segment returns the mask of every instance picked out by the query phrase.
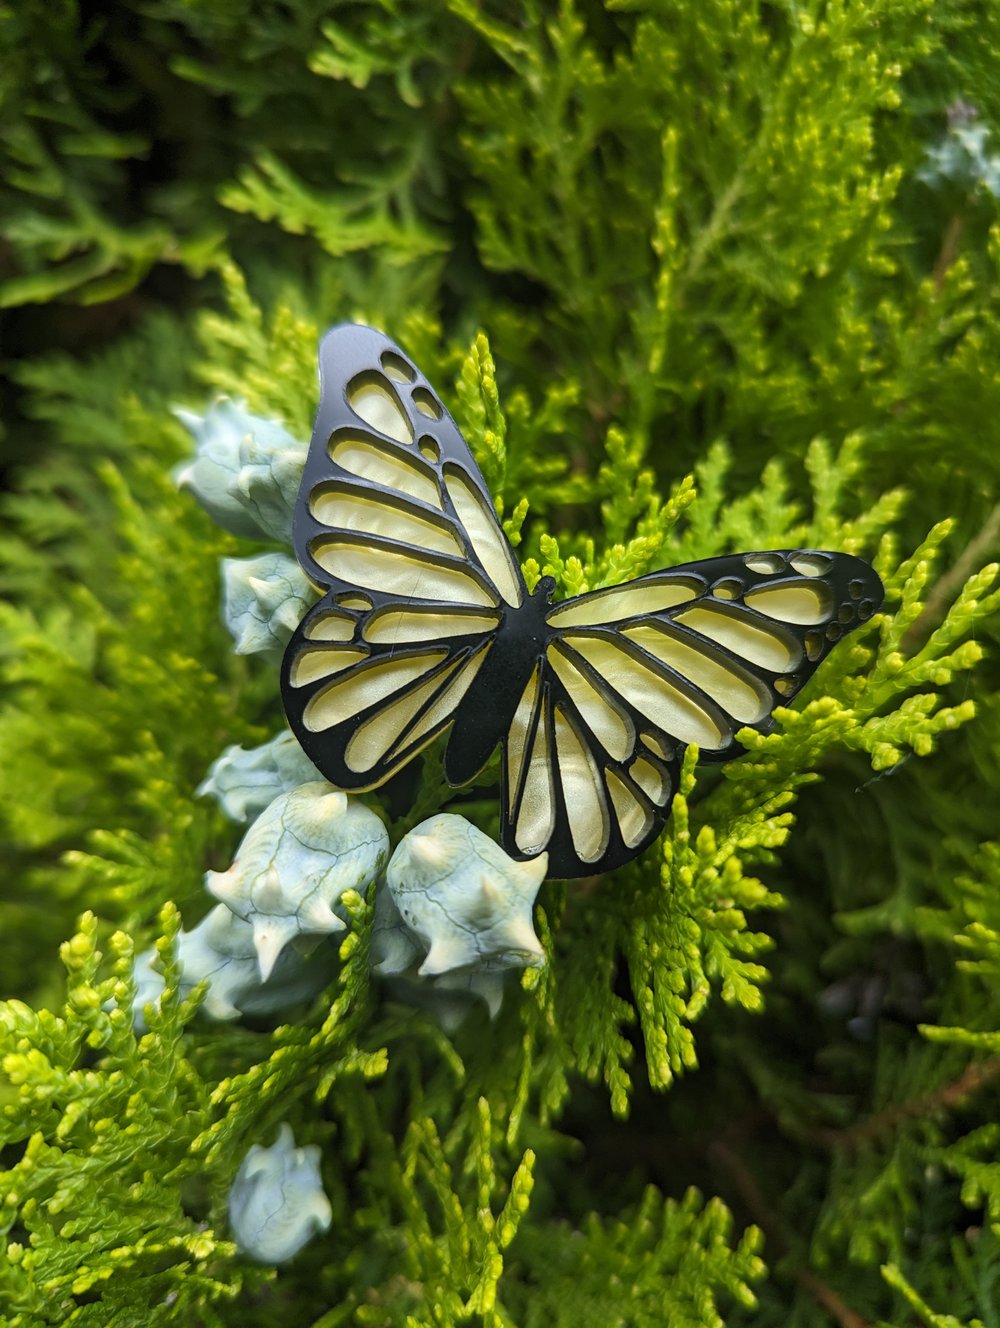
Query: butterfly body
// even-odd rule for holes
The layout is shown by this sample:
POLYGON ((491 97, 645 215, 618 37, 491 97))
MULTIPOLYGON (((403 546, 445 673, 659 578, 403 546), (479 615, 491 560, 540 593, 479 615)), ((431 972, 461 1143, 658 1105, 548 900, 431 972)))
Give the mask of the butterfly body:
POLYGON ((455 716, 444 757, 444 774, 450 785, 457 787, 470 781, 484 766, 500 742, 505 739, 513 717, 516 698, 520 696, 553 633, 545 621, 556 584, 552 578, 544 578, 518 610, 504 612, 490 642, 490 648, 455 716))
POLYGON ((735 734, 745 726, 769 732, 774 708, 791 700, 840 637, 869 618, 881 602, 882 584, 866 562, 849 555, 802 548, 712 557, 553 604, 554 582, 547 576, 530 592, 494 514, 492 498, 458 429, 417 367, 379 331, 345 324, 327 334, 320 351, 322 395, 295 515, 294 542, 303 569, 326 591, 289 642, 281 676, 288 721, 313 763, 337 786, 350 791, 377 787, 447 730, 444 775, 456 787, 472 779, 501 745, 501 841, 509 854, 522 859, 548 851, 550 875, 576 876, 609 870, 635 857, 659 832, 669 812, 684 748, 696 741, 704 759, 725 760, 741 753, 735 734))

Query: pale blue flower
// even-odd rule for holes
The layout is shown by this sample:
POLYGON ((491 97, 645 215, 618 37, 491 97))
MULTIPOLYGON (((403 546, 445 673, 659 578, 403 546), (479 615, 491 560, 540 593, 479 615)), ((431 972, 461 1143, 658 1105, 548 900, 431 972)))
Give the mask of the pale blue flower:
POLYGON ((188 489, 218 525, 234 534, 259 539, 273 539, 290 544, 292 515, 308 445, 292 437, 278 422, 250 415, 244 403, 223 398, 210 407, 204 416, 178 409, 175 413, 196 440, 196 457, 176 468, 173 476, 180 487, 188 489))
MULTIPOLYGON (((337 948, 319 937, 303 937, 284 948, 266 981, 262 981, 252 926, 219 903, 193 930, 179 932, 176 942, 180 995, 185 998, 197 984, 207 979, 209 986, 199 1012, 213 1020, 228 1021, 243 1016, 266 1016, 311 999, 334 979, 338 966, 337 948)), ((137 955, 132 973, 138 989, 133 1004, 133 1025, 137 1033, 146 1032, 145 1007, 149 1004, 158 1005, 165 985, 155 948, 137 955)))
POLYGON ((369 952, 369 961, 373 972, 380 977, 392 977, 418 967, 426 954, 426 948, 405 923, 384 880, 376 890, 373 924, 369 952))
POLYGON ((486 1004, 491 1018, 495 1018, 502 1005, 505 971, 489 968, 460 968, 436 975, 421 975, 420 964, 426 956, 426 946, 404 922, 386 885, 383 881, 376 892, 373 928, 369 954, 372 971, 386 982, 392 996, 403 1003, 430 1011, 447 1032, 451 1033, 463 1022, 477 1003, 486 1004))
POLYGON ((315 591, 296 561, 288 555, 272 553, 248 558, 222 558, 223 600, 223 620, 234 640, 237 655, 257 653, 279 657, 298 624, 316 599, 315 591))
POLYGON ((1000 154, 988 151, 991 134, 989 127, 979 119, 976 109, 959 101, 949 108, 947 131, 938 142, 927 149, 923 166, 917 172, 917 178, 932 187, 949 184, 970 192, 981 189, 995 198, 1000 197, 1000 154))
POLYGON ((239 745, 229 746, 210 768, 205 778, 196 790, 198 796, 213 796, 230 819, 240 822, 253 821, 278 795, 290 791, 303 783, 316 781, 322 778, 290 731, 286 730, 262 745, 246 750, 239 745))
POLYGON ((462 817, 445 813, 425 820, 400 841, 386 870, 386 880, 394 902, 408 928, 421 942, 426 954, 418 970, 424 977, 472 967, 481 969, 541 966, 545 956, 532 925, 532 906, 547 869, 547 853, 526 861, 513 861, 495 842, 462 817))
POLYGON ((294 937, 345 931, 346 923, 333 907, 348 889, 364 893, 382 868, 388 856, 388 835, 379 817, 362 803, 321 781, 306 783, 274 799, 247 831, 227 872, 208 872, 205 879, 208 890, 252 926, 261 977, 266 980, 285 944, 294 937))
POLYGON ((286 1123, 281 1126, 274 1144, 269 1147, 253 1144, 244 1158, 231 1186, 228 1202, 230 1227, 241 1252, 260 1263, 277 1264, 289 1260, 310 1241, 316 1233, 328 1229, 332 1219, 331 1205, 322 1187, 319 1146, 314 1145, 296 1148, 291 1127, 286 1123))

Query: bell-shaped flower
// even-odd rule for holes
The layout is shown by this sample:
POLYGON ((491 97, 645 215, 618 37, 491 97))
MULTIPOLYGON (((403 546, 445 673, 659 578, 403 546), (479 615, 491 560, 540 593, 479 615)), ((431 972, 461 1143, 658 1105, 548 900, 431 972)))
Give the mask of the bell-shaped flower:
POLYGON ((268 742, 247 751, 239 745, 229 746, 210 768, 205 778, 196 790, 197 796, 213 796, 229 818, 238 822, 253 821, 278 795, 290 791, 305 782, 316 781, 322 778, 292 734, 286 730, 268 742))
POLYGON ((405 923, 384 880, 376 887, 374 915, 369 952, 369 960, 372 970, 377 976, 385 978, 396 976, 419 966, 426 954, 426 948, 405 923))
POLYGON ((388 835, 379 817, 363 804, 319 781, 306 783, 274 799, 245 834, 229 871, 206 873, 206 888, 239 916, 251 924, 262 978, 266 981, 286 943, 297 935, 324 934, 345 930, 346 924, 333 907, 345 892, 352 889, 364 894, 388 858, 388 835))
POLYGON ((251 415, 243 402, 220 399, 202 416, 182 409, 175 414, 196 439, 196 457, 176 468, 173 475, 179 486, 189 490, 218 525, 236 535, 291 542, 292 515, 308 445, 292 437, 279 423, 251 415))
POLYGON ((547 853, 526 861, 513 861, 495 842, 462 817, 445 813, 425 820, 400 841, 386 871, 387 884, 404 923, 421 942, 427 954, 417 971, 424 977, 472 967, 480 969, 541 966, 545 956, 532 926, 532 907, 547 868, 547 853))
POLYGON ((995 198, 1000 197, 1000 155, 988 149, 993 146, 990 125, 977 117, 976 110, 962 102, 949 108, 947 131, 941 139, 927 150, 923 166, 916 172, 917 178, 933 188, 949 186, 969 194, 981 189, 995 198))
POLYGON ((420 964, 426 956, 426 947, 404 922, 386 885, 383 881, 377 888, 369 956, 373 973, 387 982, 391 995, 402 1003, 425 1009, 434 1015, 446 1032, 453 1032, 464 1020, 478 1001, 486 1004, 491 1018, 495 1018, 502 1005, 505 971, 473 967, 456 969, 437 975, 420 975, 420 964))
POLYGON ((274 1144, 269 1147, 253 1144, 244 1158, 231 1185, 228 1201, 230 1228, 241 1252, 260 1263, 277 1264, 289 1260, 310 1241, 316 1233, 328 1229, 332 1219, 331 1205, 322 1187, 320 1171, 320 1148, 315 1145, 296 1148, 292 1128, 286 1123, 281 1126, 274 1144))
MULTIPOLYGON (((192 931, 180 931, 176 942, 180 995, 185 998, 198 983, 208 980, 208 990, 199 1012, 211 1019, 228 1022, 242 1016, 267 1016, 310 999, 331 982, 338 968, 337 947, 315 937, 302 938, 285 947, 265 982, 261 978, 252 925, 234 914, 220 903, 192 931)), ((145 1005, 158 1005, 165 984, 154 948, 137 955, 132 972, 137 988, 133 1006, 133 1027, 138 1034, 146 1031, 145 1005)))
POLYGON ((236 654, 259 653, 275 657, 279 656, 307 610, 315 601, 315 591, 295 560, 288 555, 272 553, 248 558, 222 558, 223 600, 223 616, 225 624, 234 640, 236 654))

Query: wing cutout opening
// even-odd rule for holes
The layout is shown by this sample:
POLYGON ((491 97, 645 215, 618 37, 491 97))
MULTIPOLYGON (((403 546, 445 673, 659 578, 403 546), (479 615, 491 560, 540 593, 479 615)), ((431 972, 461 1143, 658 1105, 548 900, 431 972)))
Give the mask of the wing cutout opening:
POLYGON ((339 642, 349 642, 354 638, 355 622, 353 618, 330 611, 325 611, 316 615, 304 624, 303 633, 308 640, 339 642))
POLYGON ((363 612, 370 612, 373 607, 373 602, 367 594, 349 592, 336 594, 336 603, 342 607, 363 612))
POLYGON ((750 570, 759 574, 774 575, 786 569, 786 564, 784 556, 773 553, 746 554, 743 559, 745 566, 750 570))
POLYGON ((600 638, 572 634, 563 641, 591 664, 608 685, 655 725, 683 743, 697 743, 705 749, 718 749, 727 744, 732 735, 731 728, 720 715, 699 704, 677 687, 635 659, 616 643, 600 638))
POLYGON ((426 418, 437 421, 443 417, 443 410, 440 404, 432 394, 424 388, 418 387, 413 390, 412 395, 414 405, 418 412, 426 418))
POLYGON ((629 585, 596 592, 558 604, 548 613, 547 620, 550 626, 561 628, 576 626, 597 626, 643 615, 657 613, 692 600, 704 589, 703 583, 679 578, 650 584, 642 581, 629 585))
POLYGON ((499 615, 449 613, 443 609, 398 609, 393 607, 380 610, 367 621, 363 630, 364 640, 377 644, 405 643, 419 641, 437 641, 459 636, 492 633, 500 622, 499 615))
POLYGON ((763 718, 771 709, 771 698, 767 689, 755 678, 710 650, 699 650, 696 645, 677 638, 665 626, 644 624, 623 630, 623 635, 634 641, 663 664, 673 669, 710 697, 729 714, 742 723, 752 724, 763 718))
POLYGON ((466 532, 475 554, 487 576, 496 588, 500 596, 511 606, 518 607, 522 601, 521 582, 507 541, 493 511, 488 509, 482 496, 459 470, 445 469, 445 484, 459 519, 466 532))
POLYGON ((829 618, 832 604, 832 594, 824 583, 810 582, 802 584, 788 584, 772 586, 760 586, 748 592, 744 597, 745 604, 769 617, 792 624, 812 625, 824 622, 829 618))
POLYGON ((595 862, 605 852, 609 831, 607 806, 604 798, 601 774, 592 755, 561 708, 556 705, 554 712, 555 746, 566 814, 575 851, 583 862, 595 862))
POLYGON ((685 610, 676 616, 676 620, 759 667, 774 672, 787 672, 797 667, 802 657, 802 648, 792 635, 777 628, 772 629, 767 624, 751 621, 737 609, 728 610, 720 606, 706 605, 685 610))
POLYGON ((348 405, 359 418, 379 432, 403 444, 412 444, 414 435, 412 427, 389 380, 374 370, 357 375, 347 386, 346 393, 348 405))
POLYGON ((508 797, 508 817, 512 814, 526 754, 526 748, 532 737, 532 728, 538 703, 539 684, 541 669, 537 664, 523 691, 515 711, 507 737, 506 746, 508 797))
POLYGON ((458 566, 448 566, 421 556, 418 550, 410 552, 407 546, 384 546, 371 540, 360 544, 349 538, 339 539, 335 537, 317 537, 311 549, 313 558, 326 571, 340 580, 362 587, 378 587, 380 591, 410 599, 442 600, 448 603, 494 608, 497 603, 472 575, 458 566))
POLYGON ((344 759, 350 769, 360 774, 370 771, 390 750, 398 747, 407 727, 423 707, 459 667, 457 662, 388 704, 359 726, 348 742, 344 759))
POLYGON ((385 490, 397 492, 443 511, 443 504, 439 484, 433 472, 415 459, 396 454, 370 440, 348 430, 342 430, 334 434, 329 445, 330 459, 349 474, 370 482, 385 490))
POLYGON ((645 838, 652 828, 653 817, 650 811, 622 781, 613 771, 607 770, 605 776, 613 809, 622 838, 627 847, 634 848, 645 838))
POLYGON ((549 645, 547 659, 583 721, 609 754, 616 760, 624 761, 632 751, 635 743, 635 729, 629 716, 604 695, 558 647, 549 645))
POLYGON ((662 806, 668 799, 671 789, 671 783, 665 772, 651 762, 640 756, 629 767, 630 776, 656 806, 662 806))
POLYGON ((552 834, 555 811, 553 777, 549 746, 548 706, 543 696, 517 816, 515 831, 515 841, 520 852, 533 856, 543 851, 552 834))
POLYGON ((829 554, 802 552, 792 556, 789 561, 792 568, 800 574, 811 577, 823 575, 830 567, 833 561, 829 554))
POLYGON ((450 527, 432 521, 391 501, 382 500, 377 494, 370 492, 361 493, 347 488, 326 488, 312 491, 309 509, 320 524, 334 530, 343 530, 398 541, 426 551, 443 553, 453 557, 464 557, 464 550, 450 527))
POLYGON ((393 381, 403 384, 408 384, 413 382, 415 378, 414 370, 402 357, 390 351, 386 351, 381 355, 380 360, 383 369, 387 377, 393 381))
POLYGON ((435 651, 407 657, 388 657, 371 661, 367 666, 325 688, 309 700, 303 713, 303 723, 309 731, 317 732, 332 728, 376 705, 400 689, 421 679, 447 657, 445 651, 435 651))
POLYGON ((289 677, 292 686, 298 688, 331 677, 368 658, 368 652, 362 649, 304 648, 295 658, 290 668, 289 677))
POLYGON ((419 741, 455 711, 472 683, 485 659, 490 647, 488 643, 467 660, 461 671, 452 678, 445 690, 433 703, 411 732, 402 736, 400 742, 390 751, 390 756, 395 755, 396 751, 419 741))

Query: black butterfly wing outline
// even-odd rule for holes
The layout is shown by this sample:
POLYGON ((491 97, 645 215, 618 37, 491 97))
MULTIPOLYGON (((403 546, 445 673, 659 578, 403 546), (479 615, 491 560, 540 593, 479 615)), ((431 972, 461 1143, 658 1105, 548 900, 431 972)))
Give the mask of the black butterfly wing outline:
MULTIPOLYGON (((320 346, 321 399, 294 515, 293 540, 302 569, 326 592, 298 627, 286 651, 282 669, 282 692, 289 723, 307 754, 332 783, 356 791, 377 787, 453 722, 456 711, 498 641, 501 624, 529 601, 520 568, 497 522, 490 495, 460 431, 419 369, 381 331, 356 325, 341 325, 328 332, 320 346)), ((477 758, 490 733, 473 743, 462 769, 477 758)), ((497 732, 478 764, 482 766, 501 735, 497 732)))
POLYGON ((571 877, 610 870, 637 855, 658 835, 668 816, 685 747, 697 742, 702 760, 726 761, 744 751, 734 736, 744 726, 766 733, 774 727, 773 711, 798 693, 842 636, 870 618, 882 601, 882 582, 868 564, 851 555, 804 549, 785 549, 713 558, 681 566, 555 604, 548 610, 545 653, 525 687, 503 747, 503 840, 508 852, 527 857, 547 847, 551 875, 571 877))
POLYGON ((459 431, 424 376, 393 342, 375 329, 345 324, 327 334, 320 348, 321 400, 296 509, 293 539, 302 568, 327 592, 301 623, 286 651, 281 688, 290 724, 308 756, 334 785, 357 792, 379 786, 448 727, 444 769, 451 785, 465 784, 502 743, 502 843, 518 859, 548 851, 550 876, 564 878, 605 872, 636 856, 656 837, 668 817, 684 747, 696 741, 705 760, 726 760, 742 752, 734 734, 745 725, 766 733, 773 725, 773 710, 796 695, 842 634, 868 619, 882 601, 882 584, 869 566, 853 556, 812 550, 777 550, 702 560, 551 605, 552 580, 544 577, 530 596, 480 473, 459 431))

